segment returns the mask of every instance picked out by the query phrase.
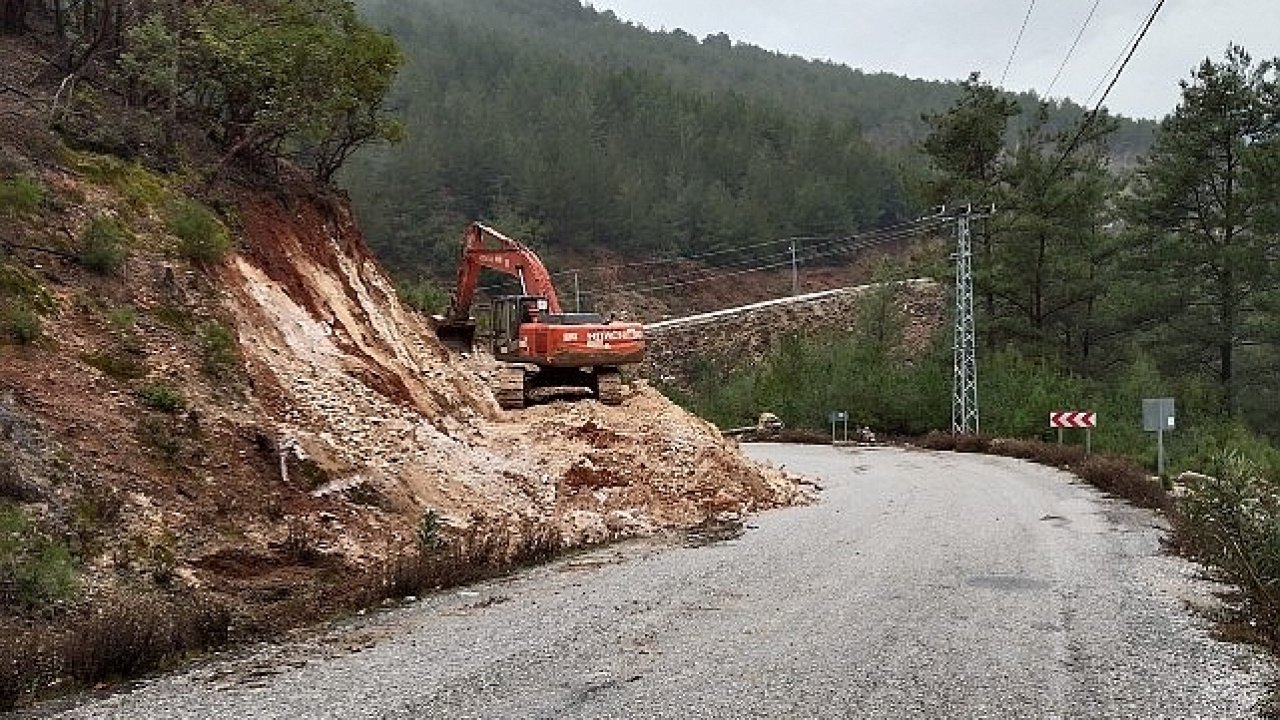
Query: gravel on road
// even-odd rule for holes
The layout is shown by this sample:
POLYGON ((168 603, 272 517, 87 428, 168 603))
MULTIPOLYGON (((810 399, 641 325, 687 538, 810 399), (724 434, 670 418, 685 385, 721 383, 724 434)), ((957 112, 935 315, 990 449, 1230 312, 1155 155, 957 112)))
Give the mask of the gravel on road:
POLYGON ((904 450, 754 445, 749 454, 819 480, 825 488, 820 503, 751 517, 741 537, 707 544, 670 541, 633 542, 580 553, 511 577, 433 595, 391 611, 370 614, 295 640, 225 655, 116 695, 37 709, 32 717, 114 718, 722 718, 1254 718, 1275 678, 1273 661, 1254 647, 1216 641, 1208 618, 1223 588, 1204 579, 1199 566, 1161 552, 1162 521, 1154 514, 1105 497, 1061 472, 1004 458, 904 450))

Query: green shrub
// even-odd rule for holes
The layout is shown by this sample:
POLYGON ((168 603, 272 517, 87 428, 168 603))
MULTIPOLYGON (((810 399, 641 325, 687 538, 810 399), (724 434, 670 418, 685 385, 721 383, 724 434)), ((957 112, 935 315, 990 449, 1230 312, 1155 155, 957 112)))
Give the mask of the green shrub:
POLYGON ((0 217, 12 220, 16 220, 26 218, 36 214, 44 198, 44 189, 37 179, 26 176, 20 176, 0 180, 0 217))
POLYGON ((41 333, 40 313, 50 311, 54 306, 52 297, 42 284, 38 276, 29 269, 12 264, 0 263, 0 340, 28 345, 38 339, 41 333))
POLYGON ((144 376, 146 372, 144 365, 136 358, 126 355, 120 355, 108 353, 88 353, 80 356, 81 361, 98 370, 108 377, 119 382, 123 382, 140 378, 144 376))
POLYGON ((175 305, 165 304, 156 308, 151 314, 156 321, 171 329, 184 335, 190 335, 193 331, 195 318, 189 310, 175 305))
POLYGON ((170 462, 176 462, 183 449, 183 441, 180 429, 175 426, 174 419, 153 416, 141 419, 135 429, 135 437, 142 446, 170 462))
POLYGON ((1197 472, 1205 472, 1222 464, 1223 448, 1230 448, 1232 452, 1252 464, 1265 477, 1280 477, 1280 449, 1239 422, 1222 421, 1193 427, 1184 437, 1166 437, 1166 443, 1176 442, 1179 448, 1186 448, 1172 463, 1178 469, 1187 469, 1197 472))
POLYGON ((200 327, 199 340, 202 352, 202 370, 211 378, 226 378, 237 365, 239 360, 235 335, 230 329, 218 322, 209 322, 200 327))
MULTIPOLYGON (((68 158, 71 165, 84 176, 95 183, 112 187, 122 195, 132 211, 139 213, 160 205, 171 194, 162 177, 145 168, 140 163, 127 161, 113 155, 87 152, 72 152, 68 158)), ((126 127, 128 118, 121 118, 114 123, 122 134, 137 134, 133 128, 126 127)), ((101 145, 120 147, 121 142, 109 140, 101 145)))
POLYGON ((181 394, 174 388, 164 385, 151 385, 138 390, 138 395, 144 405, 154 410, 169 413, 175 413, 179 411, 185 406, 185 402, 181 394))
POLYGON ((438 314, 443 312, 449 304, 450 294, 431 280, 421 279, 415 282, 402 282, 397 285, 398 292, 403 303, 420 312, 427 314, 438 314))
POLYGON ((428 509, 423 515, 420 520, 416 535, 419 551, 435 551, 444 547, 445 541, 442 535, 442 519, 434 509, 428 509))
POLYGON ((1183 540, 1203 558, 1226 571, 1231 581, 1245 589, 1262 622, 1262 628, 1274 637, 1280 620, 1280 493, 1274 480, 1264 477, 1260 467, 1240 452, 1230 449, 1219 453, 1211 470, 1212 476, 1191 482, 1187 495, 1179 505, 1178 525, 1183 534, 1183 540))
POLYGON ((21 601, 33 608, 41 608, 70 599, 77 591, 77 574, 75 562, 70 550, 64 543, 46 540, 40 541, 33 556, 20 571, 17 578, 18 595, 21 601))
POLYGON ((232 244, 229 232, 213 212, 198 202, 188 200, 179 202, 171 211, 168 220, 169 231, 178 239, 177 251, 181 256, 198 263, 209 264, 222 259, 231 250, 232 244))
POLYGON ((48 312, 54 308, 54 301, 48 290, 44 288, 40 277, 30 269, 14 264, 0 263, 0 299, 15 300, 37 312, 48 312))
POLYGON ((34 528, 20 508, 0 505, 0 604, 15 605, 32 610, 41 610, 72 597, 77 589, 77 569, 72 553, 65 543, 46 537, 34 528))
POLYGON ((133 331, 137 322, 137 313, 136 308, 126 305, 110 310, 107 315, 107 320, 112 330, 118 333, 128 333, 133 331))
POLYGON ((21 301, 11 301, 0 305, 0 332, 6 338, 12 342, 23 345, 33 343, 39 338, 41 331, 41 322, 38 314, 21 301))
POLYGON ((114 274, 122 265, 127 256, 127 247, 131 239, 131 233, 119 221, 110 218, 100 217, 94 219, 85 231, 83 238, 83 246, 79 257, 80 263, 88 269, 100 275, 114 274))

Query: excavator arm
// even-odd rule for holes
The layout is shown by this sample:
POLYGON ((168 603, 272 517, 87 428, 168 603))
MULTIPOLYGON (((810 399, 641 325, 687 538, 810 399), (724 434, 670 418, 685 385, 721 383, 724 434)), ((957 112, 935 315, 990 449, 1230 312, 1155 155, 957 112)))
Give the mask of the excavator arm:
POLYGON ((530 248, 479 222, 470 225, 465 232, 457 284, 448 309, 443 319, 446 324, 468 323, 481 269, 487 268, 519 279, 522 287, 521 294, 543 296, 547 299, 549 313, 560 314, 562 310, 548 270, 530 248))

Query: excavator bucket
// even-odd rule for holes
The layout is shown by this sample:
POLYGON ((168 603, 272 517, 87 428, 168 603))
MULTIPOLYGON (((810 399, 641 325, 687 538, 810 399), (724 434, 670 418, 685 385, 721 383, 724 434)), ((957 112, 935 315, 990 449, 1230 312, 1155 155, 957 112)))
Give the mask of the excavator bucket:
POLYGON ((476 332, 476 323, 474 318, 460 321, 452 321, 440 316, 433 316, 433 323, 437 336, 449 349, 460 353, 473 351, 476 332))

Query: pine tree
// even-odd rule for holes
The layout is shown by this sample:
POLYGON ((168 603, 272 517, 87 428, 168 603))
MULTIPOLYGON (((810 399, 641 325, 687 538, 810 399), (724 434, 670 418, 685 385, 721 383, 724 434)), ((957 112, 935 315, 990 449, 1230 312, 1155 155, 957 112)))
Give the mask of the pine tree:
POLYGON ((1255 63, 1243 48, 1231 46, 1222 62, 1203 61, 1190 80, 1182 82, 1182 100, 1174 113, 1164 121, 1152 153, 1141 168, 1132 209, 1133 218, 1146 235, 1142 249, 1151 264, 1150 282, 1158 283, 1171 317, 1162 346, 1176 353, 1170 359, 1190 370, 1209 370, 1220 389, 1222 411, 1232 417, 1239 415, 1241 349, 1252 344, 1251 334, 1263 302, 1274 291, 1277 279, 1277 237, 1274 219, 1280 199, 1275 190, 1280 182, 1280 92, 1275 61, 1255 63))

